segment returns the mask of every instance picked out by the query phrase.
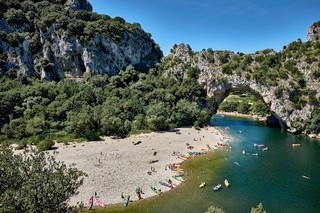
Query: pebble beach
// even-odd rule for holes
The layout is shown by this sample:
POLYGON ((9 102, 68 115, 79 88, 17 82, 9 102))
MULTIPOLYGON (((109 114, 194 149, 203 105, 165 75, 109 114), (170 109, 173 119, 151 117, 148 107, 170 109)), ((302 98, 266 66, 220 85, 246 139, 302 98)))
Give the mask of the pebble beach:
POLYGON ((180 128, 175 131, 165 132, 159 132, 135 135, 122 139, 117 139, 110 137, 105 137, 102 141, 62 144, 56 144, 56 150, 58 153, 56 159, 64 162, 68 165, 72 165, 88 174, 84 179, 83 185, 79 189, 78 195, 72 197, 69 202, 70 205, 78 205, 81 201, 86 205, 89 199, 92 195, 97 194, 105 205, 118 203, 122 202, 121 193, 130 195, 132 201, 138 200, 135 190, 138 186, 143 190, 142 199, 156 195, 150 188, 151 185, 164 192, 171 188, 160 185, 159 181, 170 177, 175 184, 179 184, 179 181, 172 179, 176 172, 165 167, 171 163, 184 161, 178 157, 177 153, 186 155, 191 145, 194 151, 199 151, 208 150, 208 146, 215 147, 223 136, 213 127, 207 127, 199 130, 192 128, 180 128))

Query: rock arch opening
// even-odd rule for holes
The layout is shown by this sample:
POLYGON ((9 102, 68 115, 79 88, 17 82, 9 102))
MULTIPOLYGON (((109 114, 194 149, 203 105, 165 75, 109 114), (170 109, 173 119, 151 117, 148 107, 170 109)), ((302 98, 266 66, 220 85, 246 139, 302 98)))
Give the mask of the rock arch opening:
MULTIPOLYGON (((259 107, 267 109, 262 117, 266 117, 265 122, 268 127, 277 128, 284 130, 287 128, 285 122, 281 120, 280 116, 271 110, 271 103, 267 103, 262 95, 258 92, 252 89, 248 86, 241 86, 239 87, 220 87, 220 89, 215 91, 210 99, 209 104, 209 109, 211 114, 217 114, 218 110, 222 108, 221 106, 226 106, 223 111, 227 109, 231 112, 238 112, 243 114, 247 114, 253 110, 249 108, 255 108, 253 107, 259 108, 259 107), (233 96, 237 97, 239 98, 235 98, 235 102, 240 101, 237 103, 229 103, 225 104, 225 100, 233 96), (256 98, 250 102, 251 97, 256 98), (255 103, 251 102, 255 101, 255 103)), ((260 109, 254 109, 258 111, 260 109)))

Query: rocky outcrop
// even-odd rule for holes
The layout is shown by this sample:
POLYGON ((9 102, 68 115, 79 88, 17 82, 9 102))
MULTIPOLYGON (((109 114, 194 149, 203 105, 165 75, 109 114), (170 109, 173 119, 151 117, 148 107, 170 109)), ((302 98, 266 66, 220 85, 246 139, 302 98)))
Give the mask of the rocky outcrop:
MULTIPOLYGON (((52 41, 50 45, 44 45, 43 52, 43 56, 49 59, 49 63, 53 63, 54 77, 51 72, 41 68, 41 78, 49 80, 58 80, 67 77, 82 77, 84 73, 99 74, 103 74, 114 75, 118 74, 121 69, 125 69, 129 65, 139 65, 143 63, 148 55, 152 54, 154 45, 151 40, 145 40, 140 38, 138 33, 125 33, 124 38, 121 42, 117 43, 110 38, 96 34, 93 37, 88 43, 84 45, 76 38, 64 36, 53 36, 52 41)), ((37 60, 36 63, 40 64, 37 60)))
POLYGON ((77 10, 81 10, 92 11, 92 7, 91 3, 87 0, 67 0, 66 4, 65 2, 66 8, 66 9, 77 10))
POLYGON ((314 41, 319 41, 320 39, 320 21, 318 22, 316 22, 313 24, 308 28, 307 37, 307 41, 316 42, 314 41))
POLYGON ((81 78, 86 73, 115 75, 128 66, 133 65, 138 71, 146 71, 157 63, 162 56, 162 52, 151 38, 150 34, 144 32, 138 24, 131 24, 127 23, 121 18, 112 19, 109 17, 86 12, 92 10, 91 4, 86 0, 68 0, 63 4, 64 0, 59 4, 51 4, 47 6, 54 9, 61 8, 62 12, 58 16, 66 19, 64 20, 53 20, 50 18, 58 13, 55 12, 50 14, 51 10, 47 12, 48 14, 38 18, 30 17, 25 17, 18 22, 17 16, 24 16, 21 10, 12 9, 11 14, 0 15, 0 48, 0 76, 3 75, 36 77, 50 81, 58 81, 64 78, 81 78), (68 9, 77 10, 84 10, 78 13, 70 13, 68 9))
MULTIPOLYGON (((198 76, 198 83, 202 85, 206 89, 208 98, 207 106, 211 113, 215 114, 223 101, 230 93, 235 92, 244 91, 252 93, 262 100, 269 108, 273 115, 269 118, 270 124, 279 126, 283 129, 295 133, 300 133, 304 130, 304 126, 311 117, 311 115, 316 106, 310 104, 306 101, 302 107, 297 107, 293 101, 292 97, 295 91, 292 87, 297 87, 300 85, 296 81, 293 76, 281 78, 277 78, 277 82, 267 83, 257 79, 255 69, 261 69, 261 63, 256 61, 260 58, 277 58, 277 53, 271 50, 260 51, 255 54, 247 55, 241 54, 241 55, 228 51, 214 51, 210 49, 194 53, 189 46, 185 44, 181 44, 173 47, 169 56, 165 58, 163 63, 171 64, 172 65, 164 74, 175 78, 186 77, 185 70, 191 67, 199 71, 198 76)), ((304 64, 306 58, 302 55, 295 61, 298 72, 303 74, 303 80, 300 79, 304 91, 316 91, 315 97, 319 99, 320 95, 320 85, 319 78, 311 78, 311 70, 319 65, 320 55, 318 54, 314 62, 306 67, 304 64)), ((281 62, 277 62, 277 66, 287 66, 285 61, 281 62)), ((306 96, 301 100, 309 100, 306 96)))

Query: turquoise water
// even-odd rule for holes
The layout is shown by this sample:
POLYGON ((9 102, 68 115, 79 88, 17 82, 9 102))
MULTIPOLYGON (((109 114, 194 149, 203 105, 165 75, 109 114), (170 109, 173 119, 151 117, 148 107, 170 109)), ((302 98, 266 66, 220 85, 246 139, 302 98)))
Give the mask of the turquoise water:
POLYGON ((219 116, 215 115, 211 121, 214 125, 228 133, 233 139, 230 143, 230 148, 223 148, 208 155, 200 156, 194 159, 185 161, 183 167, 187 173, 184 178, 188 181, 169 192, 140 202, 134 202, 126 208, 120 205, 110 210, 112 212, 188 212, 192 213, 203 212, 211 205, 218 206, 228 213, 250 212, 251 208, 262 202, 265 208, 269 212, 311 213, 320 211, 320 171, 319 167, 320 159, 320 141, 310 139, 306 137, 293 135, 276 129, 268 128, 257 122, 245 119, 219 116), (223 187, 219 192, 213 192, 212 186, 223 182, 226 177, 231 181, 231 188, 223 187), (264 144, 270 149, 264 153, 260 148, 254 147, 253 143, 264 144), (200 190, 199 185, 203 180, 208 184, 200 190), (292 147, 292 143, 301 143, 300 147, 292 147), (242 155, 242 150, 246 151, 248 155, 242 155), (309 180, 302 177, 304 175, 310 177, 309 180), (258 156, 250 155, 258 152, 258 156), (229 130, 224 129, 229 126, 229 130))
POLYGON ((320 212, 320 171, 319 167, 320 159, 320 145, 319 141, 310 139, 303 136, 298 136, 283 132, 277 129, 268 128, 263 125, 256 122, 244 119, 227 117, 223 117, 216 115, 212 121, 214 125, 222 128, 231 127, 227 132, 235 139, 230 143, 231 148, 226 157, 228 161, 218 175, 229 178, 232 183, 232 188, 228 189, 228 192, 221 193, 222 199, 217 202, 226 212, 244 212, 261 202, 269 212, 320 212), (264 144, 271 150, 264 152, 260 149, 253 146, 254 143, 260 144, 264 144), (292 143, 301 143, 300 147, 292 147, 292 143), (245 150, 249 155, 242 155, 242 150, 245 150), (310 177, 310 180, 303 178, 303 175, 310 177), (258 153, 258 156, 250 155, 252 153, 258 153), (235 163, 236 161, 240 166, 235 163))

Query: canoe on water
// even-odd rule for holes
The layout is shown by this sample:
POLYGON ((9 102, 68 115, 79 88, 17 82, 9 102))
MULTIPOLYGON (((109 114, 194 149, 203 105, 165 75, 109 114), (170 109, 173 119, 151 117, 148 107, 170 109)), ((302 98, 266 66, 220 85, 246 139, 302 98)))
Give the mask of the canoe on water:
POLYGON ((217 191, 223 186, 221 184, 217 184, 217 185, 213 187, 213 191, 217 191))
POLYGON ((303 175, 302 177, 306 179, 312 179, 310 177, 303 175))
POLYGON ((207 184, 204 182, 200 182, 202 183, 198 186, 201 188, 202 188, 207 184))
POLYGON ((230 186, 230 184, 228 180, 226 178, 224 181, 225 186, 228 187, 230 186))

